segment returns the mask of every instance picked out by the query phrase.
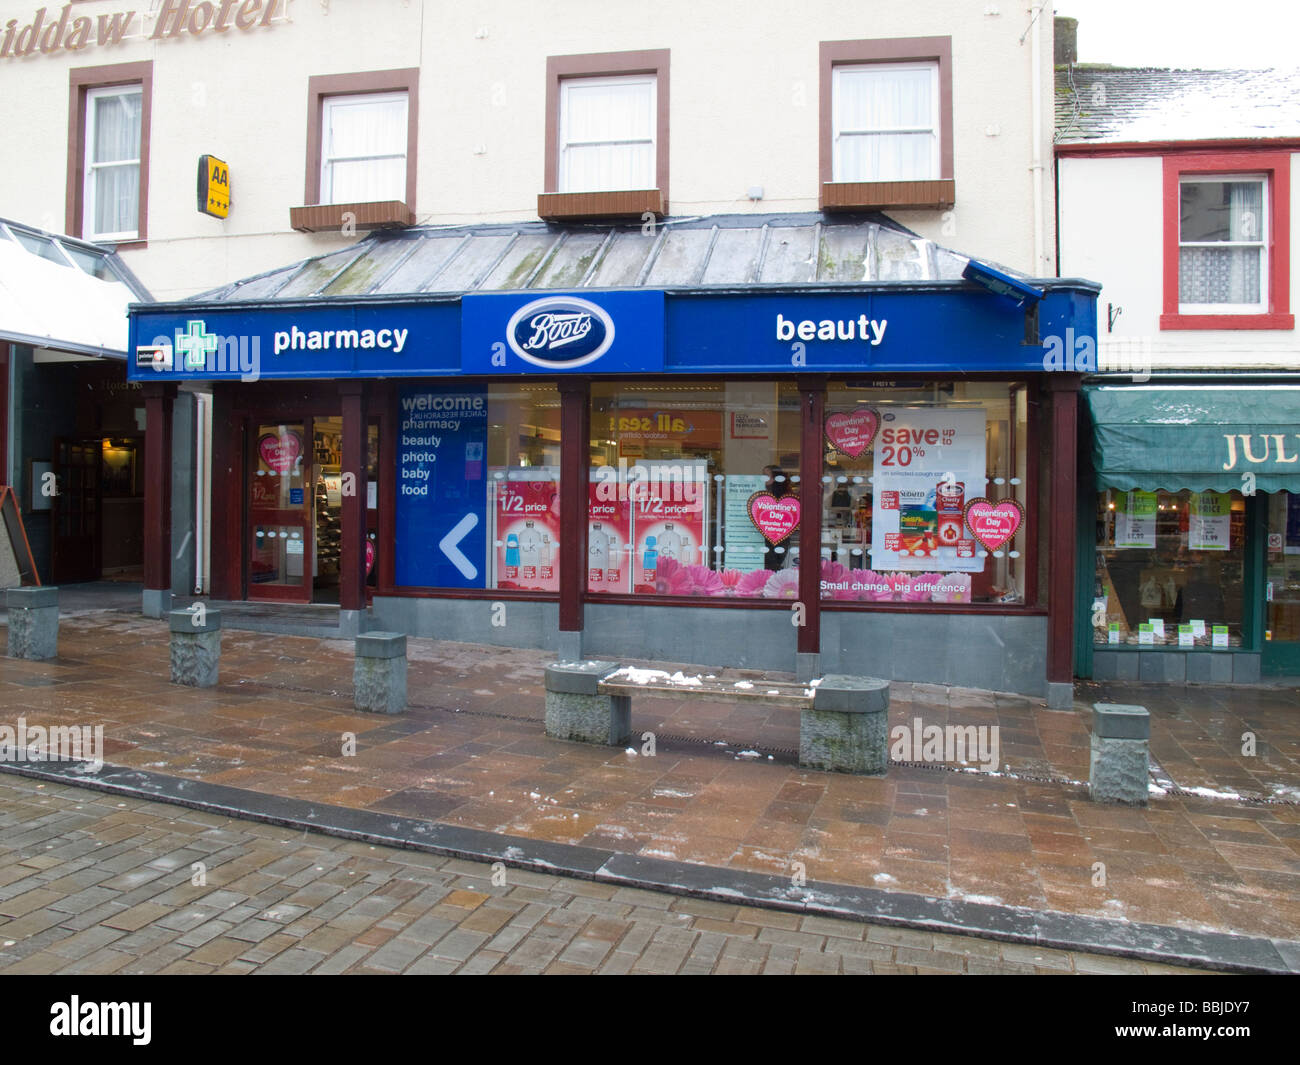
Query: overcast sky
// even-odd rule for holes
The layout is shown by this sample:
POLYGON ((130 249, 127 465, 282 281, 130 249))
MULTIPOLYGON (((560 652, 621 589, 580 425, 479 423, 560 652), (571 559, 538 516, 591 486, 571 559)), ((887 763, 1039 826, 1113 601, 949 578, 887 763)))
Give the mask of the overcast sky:
POLYGON ((1300 68, 1300 3, 1295 0, 1237 0, 1231 4, 1220 0, 1055 0, 1056 14, 1078 18, 1079 61, 1130 66, 1151 66, 1211 69, 1276 67, 1300 68))

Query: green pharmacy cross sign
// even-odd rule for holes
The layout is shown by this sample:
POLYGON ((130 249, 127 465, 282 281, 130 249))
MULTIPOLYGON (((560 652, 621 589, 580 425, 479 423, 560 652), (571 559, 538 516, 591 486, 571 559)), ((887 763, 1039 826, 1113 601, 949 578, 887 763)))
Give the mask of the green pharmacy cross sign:
POLYGON ((206 367, 208 354, 216 352, 218 345, 218 336, 205 332, 205 323, 201 321, 188 321, 186 334, 177 334, 176 350, 184 355, 184 369, 202 369, 206 367))

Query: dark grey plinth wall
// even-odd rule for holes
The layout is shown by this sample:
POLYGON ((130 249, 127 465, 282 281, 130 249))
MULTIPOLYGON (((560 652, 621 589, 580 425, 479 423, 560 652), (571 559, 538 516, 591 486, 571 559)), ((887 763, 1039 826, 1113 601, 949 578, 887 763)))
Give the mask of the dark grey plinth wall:
POLYGON ((824 610, 822 617, 821 671, 839 673, 1021 693, 1041 697, 1046 689, 1047 617, 1029 616, 918 613, 857 613, 824 610))
POLYGON ((1169 683, 1258 684, 1261 679, 1261 655, 1256 652, 1199 650, 1191 651, 1159 650, 1108 650, 1098 647, 1093 653, 1092 679, 1169 683))
MULTIPOLYGON (((1041 697, 1045 690, 1046 617, 1035 616, 827 612, 823 612, 820 671, 1008 691, 1041 697)), ((586 658, 643 659, 795 672, 796 634, 789 611, 601 604, 586 604, 582 651, 586 658)), ((561 650, 557 603, 506 601, 506 626, 492 626, 492 601, 375 597, 373 605, 374 625, 416 636, 504 646, 561 650)))
POLYGON ((403 632, 411 636, 500 646, 560 650, 558 603, 512 600, 504 601, 504 626, 493 625, 494 601, 414 598, 376 596, 372 603, 371 629, 403 632))

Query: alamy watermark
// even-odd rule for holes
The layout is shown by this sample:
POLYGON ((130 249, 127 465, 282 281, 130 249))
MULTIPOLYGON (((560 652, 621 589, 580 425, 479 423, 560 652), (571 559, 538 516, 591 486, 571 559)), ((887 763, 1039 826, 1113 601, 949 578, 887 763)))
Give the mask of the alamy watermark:
POLYGON ((91 726, 55 725, 49 727, 38 725, 28 726, 24 717, 19 717, 16 726, 0 724, 0 762, 19 762, 79 761, 89 763, 96 773, 103 767, 103 739, 104 729, 102 725, 91 726))
POLYGON ((952 725, 924 724, 921 718, 914 718, 912 723, 895 726, 890 733, 890 758, 897 762, 941 763, 962 764, 975 761, 984 772, 993 772, 1000 765, 1000 749, 999 726, 952 725))

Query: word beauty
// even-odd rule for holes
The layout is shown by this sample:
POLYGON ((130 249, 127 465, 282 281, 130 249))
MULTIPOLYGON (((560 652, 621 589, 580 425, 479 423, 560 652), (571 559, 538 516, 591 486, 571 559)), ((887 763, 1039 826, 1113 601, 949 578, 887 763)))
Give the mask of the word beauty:
POLYGON ((825 425, 825 434, 828 442, 838 451, 851 458, 857 458, 869 449, 879 428, 880 420, 876 410, 857 410, 852 412, 836 412, 827 417, 825 425))
MULTIPOLYGON (((135 30, 136 10, 72 17, 74 3, 65 3, 56 19, 48 15, 50 8, 43 6, 36 10, 32 22, 19 28, 17 18, 8 20, 0 46, 0 58, 19 58, 39 53, 49 55, 62 50, 77 52, 94 45, 105 46, 120 44, 125 38, 143 35, 135 30)), ((220 0, 196 2, 189 0, 163 0, 160 11, 141 14, 142 31, 155 40, 180 37, 184 32, 194 37, 209 30, 226 34, 232 27, 246 32, 257 25, 270 26, 287 6, 286 0, 220 0)))
POLYGON ((397 354, 403 350, 409 333, 409 329, 397 329, 363 330, 351 329, 302 331, 295 325, 288 331, 276 331, 273 337, 273 352, 278 355, 286 350, 328 350, 332 347, 336 349, 356 349, 391 348, 397 354))
POLYGON ((800 513, 799 499, 789 496, 778 498, 767 492, 758 492, 750 497, 747 508, 751 522, 764 538, 774 547, 781 544, 798 528, 800 513))
POLYGON ((849 340, 860 339, 876 346, 882 343, 888 321, 871 319, 864 314, 855 319, 820 320, 804 319, 797 322, 792 319, 788 320, 779 312, 776 318, 776 337, 777 341, 805 340, 849 340))
POLYGON ((964 514, 966 524, 975 538, 990 552, 995 551, 1013 537, 1024 520, 1024 507, 1015 499, 1005 499, 995 502, 981 496, 966 503, 964 514))

